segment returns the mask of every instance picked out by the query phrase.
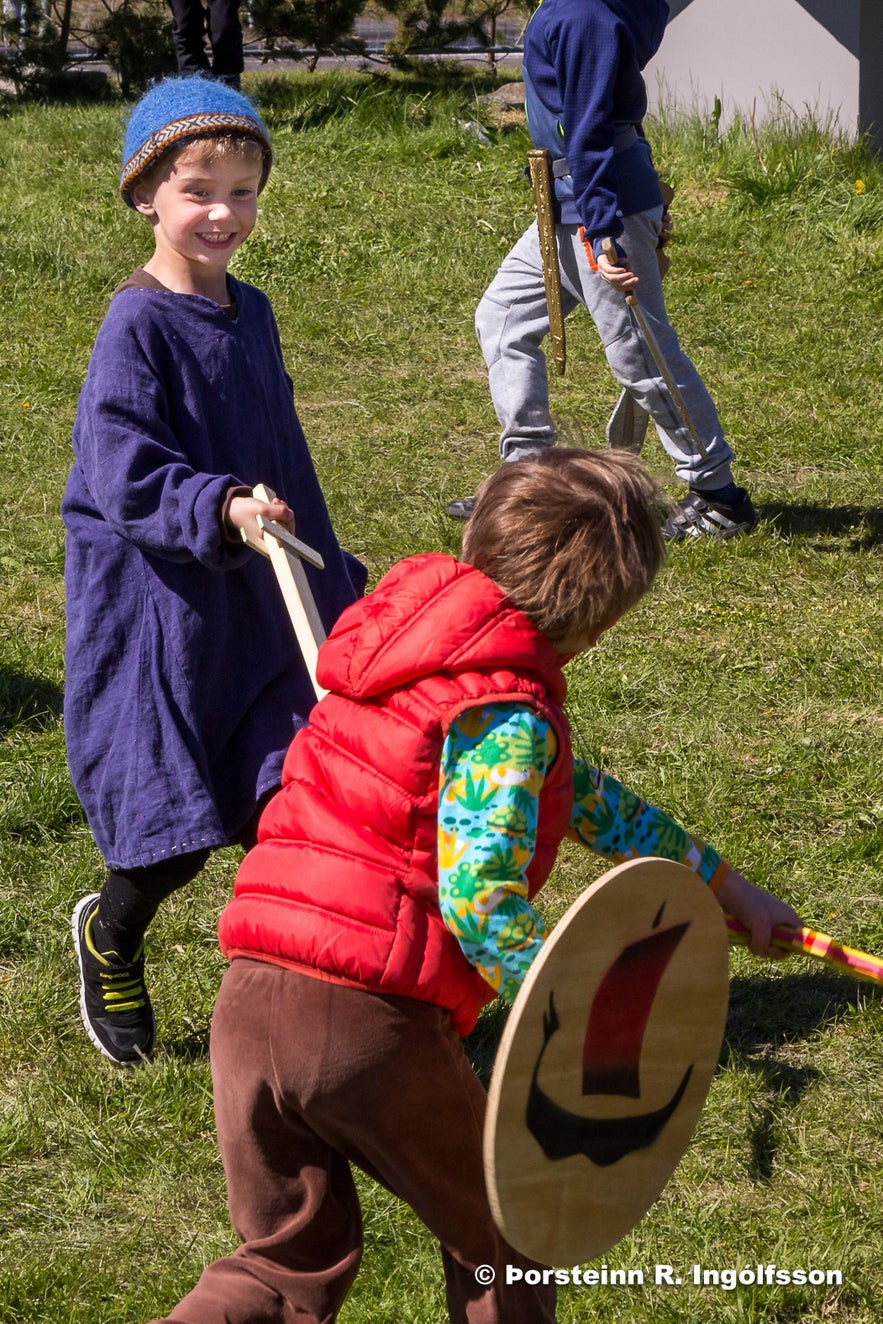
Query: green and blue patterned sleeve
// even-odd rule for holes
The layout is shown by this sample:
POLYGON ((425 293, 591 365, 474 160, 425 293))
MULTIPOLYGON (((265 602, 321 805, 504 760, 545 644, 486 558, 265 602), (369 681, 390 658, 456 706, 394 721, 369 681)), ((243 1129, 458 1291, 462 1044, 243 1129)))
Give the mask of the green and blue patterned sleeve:
POLYGON ((467 710, 451 724, 443 748, 440 775, 438 825, 439 902, 443 920, 472 964, 505 1000, 512 1001, 543 942, 543 922, 528 900, 527 870, 535 849, 540 787, 556 753, 553 728, 533 710, 519 704, 503 703, 467 710))
MULTIPOLYGON (((540 788, 557 752, 552 726, 532 709, 510 702, 467 710, 452 723, 444 743, 440 772, 438 820, 439 903, 443 921, 471 963, 505 1000, 512 1002, 543 943, 544 924, 528 899, 527 870, 535 850, 540 788)), ((689 833, 668 816, 592 766, 577 759, 574 771, 574 801, 568 837, 617 862, 654 855, 685 863, 715 889, 729 868, 713 848, 689 833)))
POLYGON ((711 846, 689 833, 666 814, 640 798, 616 780, 581 760, 576 760, 574 774, 574 808, 568 837, 617 862, 643 857, 654 856, 673 860, 689 867, 715 890, 727 872, 728 866, 711 846))

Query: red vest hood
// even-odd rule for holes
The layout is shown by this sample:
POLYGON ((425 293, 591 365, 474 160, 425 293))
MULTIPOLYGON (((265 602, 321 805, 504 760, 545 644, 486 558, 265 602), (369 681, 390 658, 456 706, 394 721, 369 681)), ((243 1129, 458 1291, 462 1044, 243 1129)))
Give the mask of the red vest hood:
POLYGON ((319 654, 318 679, 322 687, 358 700, 368 698, 429 675, 482 668, 528 670, 541 674, 555 704, 562 704, 567 690, 559 653, 482 572, 447 555, 423 554, 401 561, 382 579, 374 591, 344 611, 319 654))

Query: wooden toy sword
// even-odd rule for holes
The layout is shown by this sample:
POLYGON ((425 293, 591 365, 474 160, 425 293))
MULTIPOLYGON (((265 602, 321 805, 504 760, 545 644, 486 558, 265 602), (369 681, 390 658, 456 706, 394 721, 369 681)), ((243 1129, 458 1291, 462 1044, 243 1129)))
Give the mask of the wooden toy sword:
POLYGON ((553 356, 558 374, 563 376, 566 365, 566 344, 564 318, 561 295, 560 274, 554 216, 554 188, 551 153, 546 149, 533 149, 528 152, 529 171, 534 194, 553 356))
MULTIPOLYGON (((256 551, 269 558, 275 572, 298 642, 304 662, 307 667, 318 700, 328 693, 317 683, 316 670, 318 649, 325 640, 326 634, 302 562, 305 560, 319 569, 325 569, 321 555, 298 539, 277 522, 259 516, 259 524, 264 535, 262 539, 249 537, 241 530, 243 539, 256 551)), ((270 502, 276 494, 262 483, 253 488, 254 497, 270 502)))

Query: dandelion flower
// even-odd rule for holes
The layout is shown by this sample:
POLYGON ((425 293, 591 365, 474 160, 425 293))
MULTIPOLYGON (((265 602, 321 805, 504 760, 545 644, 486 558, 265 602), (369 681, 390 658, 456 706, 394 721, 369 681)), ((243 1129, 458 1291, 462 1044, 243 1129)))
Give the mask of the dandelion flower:
POLYGON ((861 179, 857 179, 855 182, 855 193, 859 195, 863 194, 865 190, 865 182, 861 179))

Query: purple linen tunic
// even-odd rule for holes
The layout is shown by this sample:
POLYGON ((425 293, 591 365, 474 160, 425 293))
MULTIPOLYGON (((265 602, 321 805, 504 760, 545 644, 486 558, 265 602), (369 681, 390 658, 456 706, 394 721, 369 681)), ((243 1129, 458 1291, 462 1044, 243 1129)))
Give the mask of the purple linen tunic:
POLYGON ((224 540, 219 513, 228 488, 266 482, 295 512, 297 535, 323 555, 325 570, 306 569, 326 630, 365 587, 365 571, 337 543, 295 408, 271 306, 262 292, 229 278, 238 311, 233 321, 210 299, 147 288, 123 288, 113 299, 98 335, 80 399, 73 437, 75 460, 62 505, 66 534, 65 580, 67 603, 65 730, 72 779, 101 853, 110 867, 131 868, 230 841, 253 814, 259 796, 278 785, 285 749, 315 700, 271 567, 259 553, 224 540))

